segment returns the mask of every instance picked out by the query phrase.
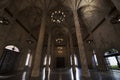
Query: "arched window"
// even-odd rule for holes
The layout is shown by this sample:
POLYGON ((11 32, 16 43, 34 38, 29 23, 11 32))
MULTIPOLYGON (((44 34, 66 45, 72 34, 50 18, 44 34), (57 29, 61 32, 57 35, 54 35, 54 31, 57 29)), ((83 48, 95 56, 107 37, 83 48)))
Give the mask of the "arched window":
MULTIPOLYGON (((75 53, 73 57, 75 58, 73 58, 74 60, 74 65, 77 66, 78 66, 78 61, 76 56, 75 53)), ((73 65, 72 56, 72 54, 70 57, 70 61, 71 65, 73 65)))
POLYGON ((13 73, 15 69, 15 67, 19 53, 20 53, 20 51, 16 46, 12 45, 9 45, 5 47, 3 51, 3 53, 0 59, 0 74, 5 73, 3 74, 7 73, 8 74, 9 73, 13 73))
POLYGON ((108 68, 115 69, 116 69, 120 68, 120 54, 118 50, 113 48, 114 49, 111 49, 105 52, 104 56, 107 63, 108 68))
POLYGON ((74 57, 75 65, 78 66, 78 61, 76 55, 74 53, 74 57))
POLYGON ((19 52, 20 52, 18 48, 16 46, 12 45, 9 45, 4 48, 12 51, 19 52))
POLYGON ((43 65, 45 66, 47 63, 47 55, 45 55, 43 65))

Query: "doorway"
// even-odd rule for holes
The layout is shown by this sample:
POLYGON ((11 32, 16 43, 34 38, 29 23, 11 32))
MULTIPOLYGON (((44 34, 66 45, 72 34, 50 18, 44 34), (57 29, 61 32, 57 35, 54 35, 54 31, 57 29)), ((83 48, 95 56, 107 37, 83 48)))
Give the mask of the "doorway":
POLYGON ((12 45, 8 45, 10 46, 6 46, 0 59, 0 74, 8 74, 12 72, 14 72, 15 68, 15 65, 17 61, 18 55, 19 57, 19 52, 18 48, 12 45))
POLYGON ((63 57, 57 57, 56 60, 56 68, 65 68, 65 58, 63 57))

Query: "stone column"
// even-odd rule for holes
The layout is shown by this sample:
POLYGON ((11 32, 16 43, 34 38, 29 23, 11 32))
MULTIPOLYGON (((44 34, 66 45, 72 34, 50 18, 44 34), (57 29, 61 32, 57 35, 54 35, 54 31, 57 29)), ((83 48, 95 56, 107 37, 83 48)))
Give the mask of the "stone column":
POLYGON ((49 76, 48 74, 49 72, 49 66, 50 68, 49 62, 50 58, 49 60, 50 56, 51 44, 51 32, 49 30, 48 39, 47 52, 47 58, 46 69, 45 68, 46 72, 46 78, 45 76, 46 80, 48 80, 49 76))
POLYGON ((66 48, 65 46, 66 50, 66 53, 68 53, 64 55, 65 59, 65 66, 71 66, 70 63, 70 55, 69 53, 72 51, 70 51, 70 47, 69 43, 70 45, 69 41, 69 37, 68 36, 64 36, 67 38, 64 40, 68 41, 66 43, 66 48), (69 57, 67 57, 65 56, 69 56, 69 57))
POLYGON ((86 51, 87 55, 86 56, 88 64, 89 69, 93 69, 93 62, 92 60, 93 56, 93 52, 92 54, 93 51, 86 50, 88 51, 86 51))
POLYGON ((34 63, 32 71, 32 75, 30 76, 35 77, 39 77, 40 73, 40 69, 41 59, 42 50, 44 38, 45 31, 46 19, 46 13, 43 13, 41 24, 40 28, 39 37, 36 49, 36 55, 35 53, 34 63))
POLYGON ((54 50, 54 33, 53 35, 54 31, 52 29, 51 31, 51 53, 49 54, 53 55, 51 57, 51 68, 53 69, 55 67, 55 63, 54 60, 55 62, 54 50))
POLYGON ((115 56, 117 61, 118 67, 120 68, 119 56, 115 56))
MULTIPOLYGON (((85 52, 87 53, 86 56, 88 64, 88 68, 90 69, 94 69, 95 67, 94 57, 93 50, 94 50, 93 45, 93 41, 92 43, 91 39, 89 39, 85 41, 85 47, 86 51, 85 52)), ((91 33, 91 35, 92 35, 92 34, 91 33)))
POLYGON ((47 65, 49 68, 49 59, 51 48, 51 33, 49 32, 48 40, 47 53, 48 56, 47 65))
POLYGON ((77 10, 74 10, 73 13, 74 21, 75 25, 76 33, 78 44, 79 52, 81 64, 82 72, 82 76, 85 77, 90 77, 90 74, 88 70, 88 67, 86 59, 84 46, 81 32, 81 29, 78 16, 77 10))
POLYGON ((102 53, 104 53, 101 49, 97 48, 96 50, 96 54, 98 62, 98 70, 101 71, 107 71, 107 64, 105 62, 104 54, 102 53))
POLYGON ((72 35, 70 33, 69 37, 70 35, 70 50, 72 58, 72 66, 73 72, 74 80, 76 80, 76 70, 74 57, 74 49, 73 44, 72 35))
POLYGON ((74 58, 74 54, 73 43, 71 34, 69 35, 70 37, 70 51, 72 58, 72 67, 75 67, 74 58))

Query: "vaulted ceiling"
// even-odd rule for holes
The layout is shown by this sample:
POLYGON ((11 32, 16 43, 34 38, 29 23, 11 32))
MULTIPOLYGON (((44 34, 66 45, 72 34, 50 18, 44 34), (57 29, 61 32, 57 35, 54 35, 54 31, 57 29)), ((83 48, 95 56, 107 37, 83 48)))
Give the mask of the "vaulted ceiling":
MULTIPOLYGON (((53 12, 61 9, 64 12, 65 16, 65 20, 60 24, 58 24, 58 25, 65 26, 69 27, 74 30, 74 23, 72 15, 72 10, 76 8, 78 10, 79 16, 82 19, 86 26, 86 28, 82 30, 87 30, 88 31, 94 28, 101 20, 102 19, 106 16, 111 9, 111 8, 108 3, 107 0, 106 1, 104 0, 1 0, 0 3, 0 15, 3 15, 4 9, 8 9, 6 10, 11 14, 13 18, 18 20, 25 28, 37 38, 39 33, 41 20, 42 14, 45 12, 47 12, 47 22, 46 26, 50 26, 52 27, 57 25, 52 22, 51 21, 51 15, 53 12)), ((82 31, 84 32, 86 31, 82 31)))

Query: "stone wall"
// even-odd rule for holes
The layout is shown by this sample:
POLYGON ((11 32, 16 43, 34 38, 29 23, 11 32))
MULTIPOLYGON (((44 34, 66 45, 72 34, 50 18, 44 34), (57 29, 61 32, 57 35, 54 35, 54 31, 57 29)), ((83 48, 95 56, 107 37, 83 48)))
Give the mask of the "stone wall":
POLYGON ((9 24, 8 25, 0 24, 0 58, 2 54, 5 47, 5 46, 10 45, 14 45, 19 48, 20 52, 18 60, 16 64, 16 68, 19 70, 23 70, 24 68, 25 63, 27 55, 29 49, 35 49, 36 43, 36 41, 29 35, 31 34, 29 34, 15 21, 13 17, 11 17, 5 12, 4 11, 4 15, 0 15, 1 16, 5 17, 9 20, 9 24), (33 44, 28 44, 27 40, 32 40, 33 42, 33 44))

